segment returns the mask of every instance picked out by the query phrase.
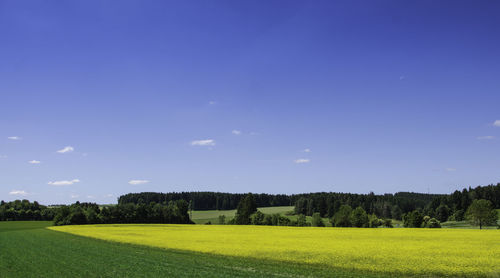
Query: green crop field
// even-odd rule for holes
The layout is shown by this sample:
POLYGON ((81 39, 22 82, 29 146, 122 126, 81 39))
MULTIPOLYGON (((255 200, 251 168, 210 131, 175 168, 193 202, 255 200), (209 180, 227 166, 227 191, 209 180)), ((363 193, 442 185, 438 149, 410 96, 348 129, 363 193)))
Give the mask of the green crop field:
MULTIPOLYGON (((218 223, 218 217, 221 215, 225 215, 227 221, 231 220, 235 216, 236 210, 208 210, 204 211, 193 211, 191 219, 197 224, 204 224, 210 221, 213 225, 218 223)), ((294 210, 294 206, 280 206, 276 207, 268 207, 258 208, 258 210, 266 214, 274 214, 276 213, 280 214, 284 214, 287 212, 294 210)))

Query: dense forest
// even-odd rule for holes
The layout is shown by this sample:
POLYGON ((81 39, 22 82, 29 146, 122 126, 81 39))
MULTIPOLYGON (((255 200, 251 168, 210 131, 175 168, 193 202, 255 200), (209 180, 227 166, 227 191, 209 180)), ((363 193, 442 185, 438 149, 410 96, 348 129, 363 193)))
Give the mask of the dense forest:
MULTIPOLYGON (((405 212, 424 207, 442 195, 402 192, 392 194, 376 195, 372 193, 368 194, 338 193, 323 193, 313 193, 286 195, 282 194, 275 195, 271 194, 253 194, 258 207, 287 206, 294 206, 299 202, 300 207, 297 212, 311 216, 315 212, 319 212, 323 215, 330 211, 331 216, 338 207, 343 204, 347 204, 355 207, 362 206, 372 214, 377 208, 370 209, 380 203, 389 203, 392 205, 397 205, 405 212)), ((160 203, 178 200, 182 200, 191 201, 194 210, 223 210, 236 209, 239 203, 246 195, 238 193, 202 192, 178 192, 166 193, 144 192, 142 193, 131 193, 120 196, 118 200, 119 204, 133 203, 138 204, 142 203, 147 204, 151 202, 160 203)))
MULTIPOLYGON (((142 193, 131 193, 120 196, 118 200, 119 204, 131 203, 138 204, 142 203, 147 204, 151 202, 160 203, 181 200, 191 201, 194 210, 225 210, 236 209, 239 203, 247 194, 233 193, 209 192, 178 192, 166 193, 144 192, 142 193)), ((268 194, 253 194, 258 207, 285 206, 293 206, 295 200, 292 195, 288 195, 280 194, 276 195, 268 194)))

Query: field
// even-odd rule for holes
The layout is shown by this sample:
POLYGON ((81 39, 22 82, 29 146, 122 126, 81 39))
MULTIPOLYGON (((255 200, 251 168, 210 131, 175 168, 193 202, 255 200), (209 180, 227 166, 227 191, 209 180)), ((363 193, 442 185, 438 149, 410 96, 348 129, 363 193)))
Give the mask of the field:
POLYGON ((246 258, 270 262, 281 262, 287 266, 296 265, 315 266, 337 272, 363 273, 360 277, 369 274, 395 276, 489 276, 500 275, 500 231, 496 230, 426 229, 366 229, 346 228, 284 227, 260 226, 152 225, 95 225, 51 227, 51 230, 116 242, 142 245, 163 248, 167 250, 178 250, 238 258, 246 258))
POLYGON ((144 277, 258 277, 332 277, 332 272, 337 277, 387 277, 383 275, 349 271, 311 264, 286 264, 279 261, 226 256, 196 252, 151 247, 142 245, 133 245, 106 241, 53 231, 45 228, 51 222, 23 222, 0 222, 0 277, 4 278, 47 277, 144 277))

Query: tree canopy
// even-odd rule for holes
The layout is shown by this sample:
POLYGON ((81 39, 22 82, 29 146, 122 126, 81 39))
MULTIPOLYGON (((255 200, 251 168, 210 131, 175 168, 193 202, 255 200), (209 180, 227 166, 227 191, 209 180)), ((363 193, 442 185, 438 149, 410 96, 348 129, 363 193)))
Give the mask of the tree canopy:
POLYGON ((495 225, 497 220, 497 211, 493 208, 492 203, 488 200, 481 199, 479 200, 474 200, 467 210, 466 214, 466 218, 474 224, 479 226, 481 230, 484 225, 495 225))

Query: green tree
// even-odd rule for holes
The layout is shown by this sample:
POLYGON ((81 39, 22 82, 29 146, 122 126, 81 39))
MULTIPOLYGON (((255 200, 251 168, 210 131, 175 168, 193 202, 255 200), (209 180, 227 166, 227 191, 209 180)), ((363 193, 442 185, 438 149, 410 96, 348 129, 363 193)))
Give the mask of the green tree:
POLYGON ((372 215, 368 215, 368 227, 372 228, 376 228, 382 225, 383 224, 383 220, 378 218, 375 214, 370 214, 372 215))
POLYGON ((408 213, 403 216, 404 226, 407 227, 414 228, 418 228, 422 227, 422 223, 424 223, 424 217, 420 211, 416 210, 413 211, 408 213))
POLYGON ((348 205, 342 205, 339 209, 334 215, 331 220, 332 224, 332 226, 339 227, 349 227, 351 226, 350 217, 352 210, 352 208, 348 205))
POLYGON ((226 216, 224 215, 219 215, 218 218, 218 224, 222 225, 225 224, 226 216))
POLYGON ((395 205, 394 205, 391 210, 391 215, 393 219, 400 220, 402 219, 402 212, 399 206, 395 205))
POLYGON ((492 203, 488 200, 482 199, 474 200, 467 210, 466 217, 469 221, 475 225, 479 225, 480 229, 485 225, 495 225, 497 220, 497 212, 493 208, 492 203))
POLYGON ((392 219, 384 219, 383 222, 384 222, 383 225, 388 228, 393 228, 392 219))
POLYGON ((355 227, 367 227, 368 225, 368 216, 365 210, 361 207, 358 207, 352 211, 350 217, 350 221, 352 226, 355 227))
POLYGON ((263 225, 264 220, 265 216, 265 214, 257 210, 257 211, 250 216, 251 224, 256 225, 263 225))
POLYGON ((313 213, 312 218, 312 226, 317 227, 324 227, 325 225, 321 216, 319 212, 315 212, 317 213, 313 213))
POLYGON ((431 218, 427 221, 426 226, 428 228, 441 228, 440 222, 435 218, 431 218))
POLYGON ((255 199, 253 195, 254 194, 248 193, 239 203, 237 207, 237 210, 235 218, 235 223, 241 225, 246 225, 250 224, 250 216, 257 211, 257 207, 255 199))
POLYGON ((447 221, 449 216, 450 216, 450 211, 449 207, 443 204, 440 205, 440 206, 436 208, 436 214, 435 212, 436 217, 435 218, 441 222, 443 222, 447 221))
POLYGON ((307 224, 306 220, 306 216, 303 214, 299 214, 297 217, 297 226, 306 226, 307 224))

